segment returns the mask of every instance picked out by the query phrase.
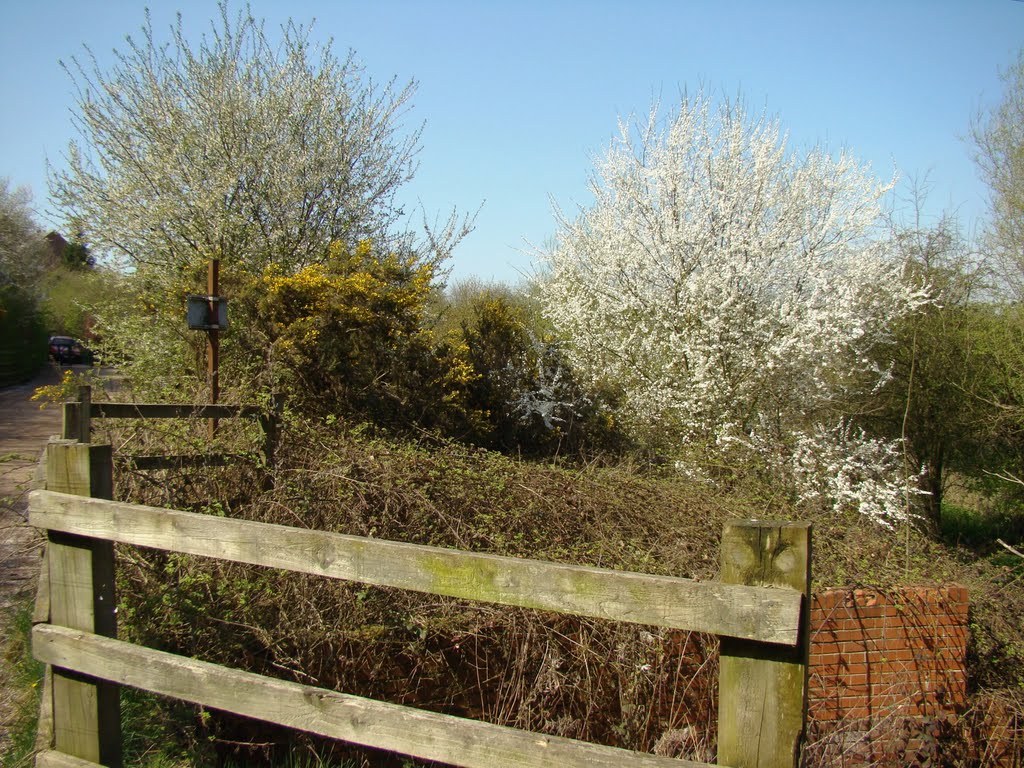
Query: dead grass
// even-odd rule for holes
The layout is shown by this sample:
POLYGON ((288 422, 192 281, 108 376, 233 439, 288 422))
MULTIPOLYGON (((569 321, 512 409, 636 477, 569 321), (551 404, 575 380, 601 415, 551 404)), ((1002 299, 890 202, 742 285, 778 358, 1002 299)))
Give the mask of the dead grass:
MULTIPOLYGON (((723 522, 730 517, 811 518, 815 524, 815 586, 962 582, 972 590, 973 677, 989 694, 1019 685, 1024 601, 1018 575, 944 546, 921 531, 887 531, 856 517, 795 508, 763 484, 709 486, 686 481, 663 468, 642 464, 541 465, 448 443, 415 444, 325 424, 291 423, 281 446, 273 490, 260 492, 259 470, 243 464, 202 474, 121 475, 119 494, 137 501, 315 529, 496 553, 706 579, 716 576, 718 543, 723 522)), ((123 549, 120 590, 122 630, 131 640, 296 681, 538 731, 680 757, 706 759, 714 755, 717 642, 712 638, 417 595, 154 552, 123 549)), ((275 757, 292 736, 239 720, 207 716, 197 722, 195 738, 220 746, 220 754, 242 762, 275 757)), ((849 752, 840 732, 808 748, 806 766, 841 765, 849 752)), ((954 742, 965 745, 992 719, 978 715, 932 737, 951 756, 954 742)), ((306 750, 367 765, 388 765, 388 758, 349 751, 299 737, 306 750)), ((961 765, 977 754, 964 745, 961 765)))

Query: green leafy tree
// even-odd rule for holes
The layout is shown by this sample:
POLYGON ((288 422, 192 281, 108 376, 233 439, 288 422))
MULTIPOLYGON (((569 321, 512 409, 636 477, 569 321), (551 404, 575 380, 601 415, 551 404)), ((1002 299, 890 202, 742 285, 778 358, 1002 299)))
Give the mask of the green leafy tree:
POLYGON ((614 428, 614 400, 606 390, 585 387, 572 368, 563 346, 552 334, 534 297, 526 290, 467 281, 448 294, 446 333, 457 356, 469 366, 472 373, 465 381, 466 412, 470 419, 462 439, 493 449, 527 455, 576 454, 620 449, 623 441, 614 428))
POLYGON ((896 320, 887 342, 876 349, 878 368, 889 372, 886 384, 850 410, 860 410, 870 431, 903 443, 905 475, 919 477, 923 492, 922 505, 929 519, 939 524, 944 496, 952 471, 963 477, 977 477, 993 456, 993 432, 987 425, 994 413, 991 400, 997 380, 993 347, 1002 318, 998 304, 991 303, 989 271, 983 259, 968 246, 954 220, 946 216, 933 226, 923 226, 919 220, 912 226, 897 228, 893 242, 904 263, 904 281, 928 294, 928 299, 914 312, 896 320))
POLYGON ((1024 48, 1018 52, 1015 60, 1003 74, 1004 89, 1002 101, 990 111, 979 116, 972 128, 976 164, 989 189, 989 220, 986 232, 987 248, 1000 262, 1006 282, 1018 299, 1024 297, 1024 48))
POLYGON ((79 237, 78 237, 67 243, 62 254, 62 263, 68 270, 83 270, 92 268, 97 264, 87 244, 79 237))
POLYGON ((0 179, 0 386, 30 378, 46 360, 46 330, 38 304, 40 284, 45 271, 46 251, 42 235, 32 218, 29 192, 22 188, 11 190, 7 179, 0 179))
POLYGON ((998 323, 993 326, 990 352, 997 370, 994 384, 985 399, 991 407, 986 424, 989 437, 1002 451, 990 468, 994 475, 1009 481, 1002 488, 1012 496, 1019 496, 1023 487, 1019 481, 1024 475, 1024 446, 1020 437, 1024 432, 1024 313, 1020 307, 1024 295, 1024 48, 1002 74, 1004 89, 1000 103, 978 116, 972 127, 976 163, 982 177, 989 187, 989 219, 983 233, 985 248, 999 266, 1006 302, 997 306, 998 323))

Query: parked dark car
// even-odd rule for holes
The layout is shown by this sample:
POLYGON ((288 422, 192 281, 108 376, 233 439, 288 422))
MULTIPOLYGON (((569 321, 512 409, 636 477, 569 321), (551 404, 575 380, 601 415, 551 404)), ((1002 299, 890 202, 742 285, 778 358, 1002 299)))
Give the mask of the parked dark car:
POLYGON ((63 365, 68 365, 76 363, 85 364, 93 364, 93 353, 78 340, 68 336, 52 336, 49 340, 49 356, 55 361, 63 365))

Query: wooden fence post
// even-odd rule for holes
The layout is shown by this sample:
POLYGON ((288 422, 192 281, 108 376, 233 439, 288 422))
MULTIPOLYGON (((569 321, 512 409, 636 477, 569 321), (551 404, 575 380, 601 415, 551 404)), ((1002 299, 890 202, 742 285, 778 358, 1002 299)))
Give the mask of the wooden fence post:
POLYGON ((80 386, 78 390, 78 402, 66 402, 63 406, 63 414, 62 437, 67 440, 74 440, 88 444, 91 440, 91 386, 80 386))
MULTIPOLYGON (((51 532, 47 544, 50 596, 50 620, 53 624, 116 638, 113 543, 80 536, 51 532)), ((107 766, 122 766, 121 748, 119 688, 115 685, 55 669, 53 679, 54 746, 57 751, 107 766)), ((47 490, 106 499, 112 499, 112 451, 110 445, 93 445, 70 441, 51 441, 47 447, 47 490)))
POLYGON ((273 469, 276 448, 280 430, 280 423, 282 418, 284 403, 284 396, 280 393, 272 394, 270 412, 259 415, 259 423, 264 436, 263 451, 265 464, 269 469, 273 469))
POLYGON ((77 440, 79 432, 79 415, 81 408, 81 404, 77 402, 64 402, 62 413, 62 438, 66 440, 77 440))
POLYGON ((794 768, 798 765, 806 715, 807 667, 809 644, 808 617, 810 591, 811 525, 807 523, 748 521, 728 521, 724 527, 721 554, 721 581, 725 583, 796 589, 804 594, 799 641, 796 648, 723 637, 720 648, 718 763, 736 768, 794 768))

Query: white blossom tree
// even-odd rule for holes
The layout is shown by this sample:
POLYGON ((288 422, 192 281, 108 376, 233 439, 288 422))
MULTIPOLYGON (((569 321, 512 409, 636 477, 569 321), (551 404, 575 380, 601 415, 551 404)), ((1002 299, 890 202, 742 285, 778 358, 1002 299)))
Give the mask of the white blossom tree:
POLYGON ((33 219, 31 208, 31 194, 25 186, 11 189, 9 179, 0 178, 0 287, 15 286, 34 294, 42 274, 47 266, 45 244, 43 233, 33 219))
MULTIPOLYGON (((627 394, 627 417, 637 431, 649 428, 670 436, 690 462, 736 456, 755 457, 769 470, 785 469, 802 496, 819 494, 821 485, 804 482, 809 469, 808 445, 837 438, 848 444, 853 438, 838 406, 850 387, 881 383, 885 376, 868 354, 891 320, 912 309, 922 297, 903 283, 884 234, 883 199, 889 190, 845 152, 834 157, 818 147, 801 153, 790 148, 777 120, 747 114, 739 103, 715 104, 703 93, 685 99, 663 127, 656 107, 639 127, 620 122, 620 134, 597 165, 590 187, 595 202, 572 216, 557 210, 558 233, 554 246, 544 254, 541 287, 548 317, 572 343, 573 364, 596 378, 610 378, 627 394)), ((902 513, 892 501, 890 449, 879 445, 876 476, 861 450, 857 469, 841 474, 846 485, 861 478, 862 512, 881 518, 902 513)), ((850 496, 847 488, 833 497, 837 502, 850 496)), ((836 452, 828 451, 829 472, 836 452)))
POLYGON ((226 261, 257 270, 272 261, 296 269, 324 259, 329 242, 339 240, 353 247, 360 239, 379 236, 396 220, 395 192, 412 175, 420 131, 403 132, 400 120, 414 91, 414 84, 378 87, 368 79, 351 55, 339 61, 328 44, 318 48, 309 39, 310 29, 287 22, 276 45, 247 10, 232 18, 226 3, 220 3, 220 22, 195 46, 185 38, 180 17, 168 44, 157 41, 147 12, 141 40, 127 39, 127 50, 116 53, 116 65, 104 72, 90 53, 85 63, 74 57, 65 68, 77 88, 77 108, 72 117, 80 138, 69 145, 66 169, 51 173, 51 193, 61 212, 80 227, 95 248, 125 256, 132 265, 177 269, 216 252, 226 261))
MULTIPOLYGON (((199 338, 183 328, 184 295, 205 291, 205 266, 211 257, 220 260, 222 293, 230 296, 271 265, 287 276, 328 260, 331 249, 354 253, 361 243, 372 242, 374 255, 399 251, 409 265, 436 267, 468 227, 454 218, 419 240, 405 230, 395 192, 413 176, 421 130, 402 126, 416 85, 374 84, 351 55, 339 60, 329 44, 314 44, 310 28, 288 21, 274 40, 247 9, 233 15, 222 1, 218 18, 197 44, 185 38, 180 17, 167 43, 158 40, 147 13, 140 40, 129 37, 113 66, 104 70, 91 53, 65 66, 77 89, 77 108, 72 117, 80 137, 68 146, 65 169, 50 170, 51 195, 60 211, 100 255, 119 257, 130 274, 129 291, 116 306, 96 309, 105 339, 147 381, 179 386, 198 370, 199 338)), ((242 333, 229 332, 224 341, 224 367, 246 360, 261 365, 242 333)), ((245 317, 233 303, 233 327, 245 317)))
POLYGON ((1002 75, 1004 90, 1002 101, 986 113, 979 115, 972 126, 976 162, 982 178, 988 184, 990 216, 985 230, 986 246, 1003 268, 1003 276, 1014 297, 1020 300, 1024 295, 1024 48, 1017 52, 1015 59, 1002 75))

